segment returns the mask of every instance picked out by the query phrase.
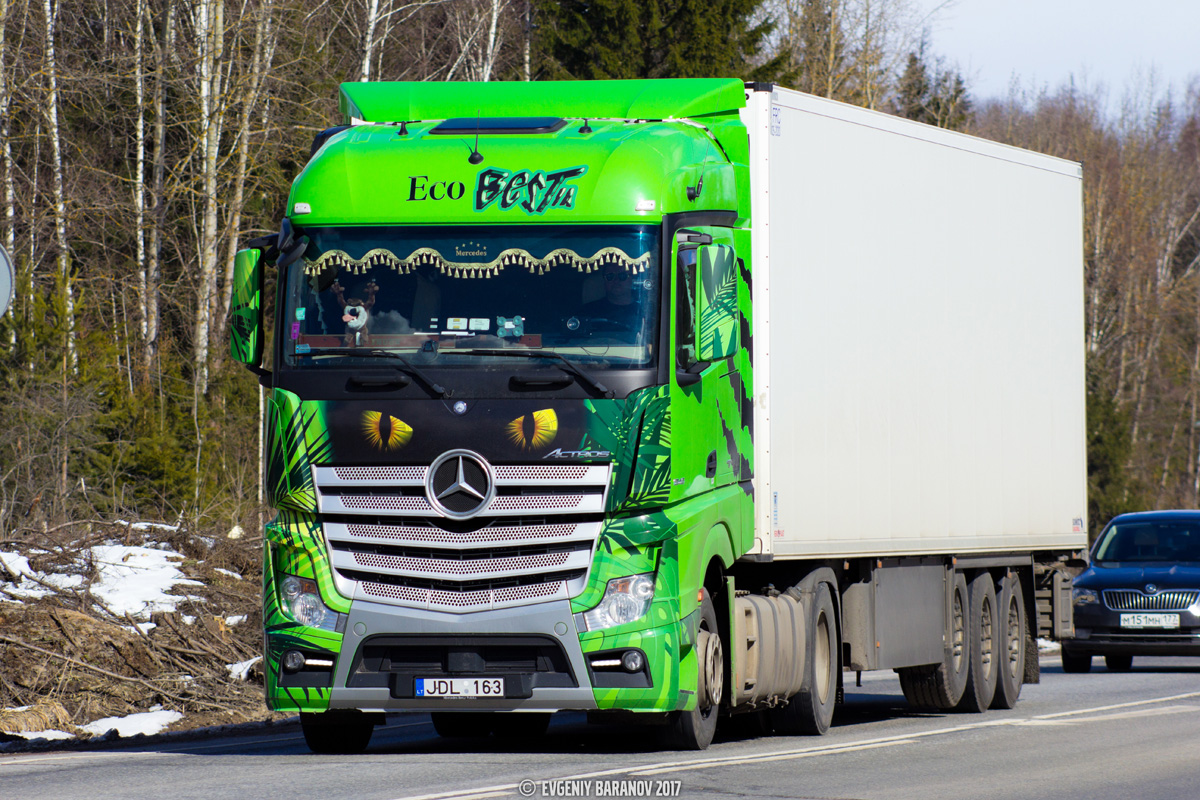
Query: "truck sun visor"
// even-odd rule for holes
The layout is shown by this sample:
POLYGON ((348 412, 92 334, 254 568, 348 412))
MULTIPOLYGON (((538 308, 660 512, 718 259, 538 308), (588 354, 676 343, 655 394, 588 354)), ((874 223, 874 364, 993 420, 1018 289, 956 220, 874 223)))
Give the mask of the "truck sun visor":
POLYGON ((489 262, 463 262, 446 259, 438 250, 424 246, 411 252, 407 258, 401 258, 385 248, 376 248, 369 251, 360 259, 355 259, 343 250, 328 250, 312 261, 305 260, 305 273, 311 276, 320 275, 332 267, 354 274, 361 274, 371 267, 386 266, 404 274, 421 265, 435 266, 441 273, 459 277, 493 277, 507 266, 523 267, 532 273, 544 274, 553 266, 570 266, 580 272, 592 273, 606 264, 623 265, 626 270, 635 274, 645 271, 650 261, 649 252, 634 259, 616 247, 608 246, 599 249, 589 258, 567 248, 556 248, 540 258, 521 248, 508 248, 489 262))

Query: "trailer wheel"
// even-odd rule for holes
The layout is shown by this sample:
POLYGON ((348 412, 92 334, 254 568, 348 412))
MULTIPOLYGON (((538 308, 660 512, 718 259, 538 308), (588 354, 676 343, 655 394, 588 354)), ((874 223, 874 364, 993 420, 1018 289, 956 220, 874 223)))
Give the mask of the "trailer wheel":
POLYGON ((488 736, 492 731, 494 723, 494 714, 485 712, 432 712, 431 717, 434 728, 438 735, 444 738, 480 738, 488 736))
POLYGON ((360 754, 367 748, 373 733, 374 723, 372 718, 359 713, 350 714, 333 712, 319 713, 301 712, 300 717, 302 731, 306 744, 314 754, 360 754))
POLYGON ((1062 665, 1064 673, 1077 674, 1087 673, 1091 671, 1092 665, 1092 656, 1089 654, 1075 654, 1069 653, 1064 649, 1061 654, 1062 665))
POLYGON ((989 707, 995 694, 999 670, 997 646, 999 641, 996 618, 996 601, 995 588, 990 574, 984 571, 972 581, 968 588, 969 608, 969 665, 966 689, 957 709, 965 711, 981 713, 989 707))
POLYGON ((969 654, 968 615, 969 604, 967 584, 964 575, 955 572, 950 609, 946 627, 946 646, 941 664, 919 666, 903 668, 898 671, 902 689, 909 704, 917 709, 948 710, 955 708, 962 698, 966 687, 970 660, 969 654))
POLYGON ((1019 697, 1024 678, 1027 628, 1023 593, 1019 577, 1014 571, 1004 580, 999 602, 999 623, 998 680, 991 708, 1010 709, 1014 707, 1019 697))
POLYGON ((708 590, 704 588, 700 608, 700 617, 695 648, 699 672, 697 684, 697 706, 689 711, 675 711, 669 716, 668 744, 682 750, 704 750, 710 745, 715 734, 719 713, 719 708, 724 696, 725 659, 715 608, 708 590))
POLYGON ((816 587, 810 618, 809 635, 805 643, 806 653, 801 689, 784 707, 771 710, 776 732, 788 734, 824 735, 831 724, 837 693, 837 681, 840 667, 837 625, 834 606, 828 585, 823 583, 816 587))

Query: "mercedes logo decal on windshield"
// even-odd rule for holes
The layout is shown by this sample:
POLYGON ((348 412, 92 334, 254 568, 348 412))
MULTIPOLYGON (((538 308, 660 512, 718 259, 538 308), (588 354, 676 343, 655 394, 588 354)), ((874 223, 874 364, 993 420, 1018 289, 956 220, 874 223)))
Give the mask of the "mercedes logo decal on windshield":
POLYGON ((428 470, 425 483, 426 497, 431 506, 444 516, 454 519, 465 519, 475 516, 485 510, 495 495, 495 480, 490 464, 480 455, 472 451, 459 449, 448 451, 437 458, 428 470))

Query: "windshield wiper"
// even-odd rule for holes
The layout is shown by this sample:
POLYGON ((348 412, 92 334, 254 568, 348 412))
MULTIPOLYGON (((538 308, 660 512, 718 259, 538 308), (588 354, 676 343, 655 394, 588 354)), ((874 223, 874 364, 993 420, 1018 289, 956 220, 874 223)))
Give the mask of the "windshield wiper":
POLYGON ((491 355, 489 356, 552 359, 558 361, 565 365, 566 370, 580 379, 595 391, 610 399, 615 397, 615 392, 590 375, 579 366, 559 353, 542 351, 497 349, 475 349, 459 350, 455 349, 454 354, 491 355))
POLYGON ((379 349, 355 348, 325 348, 318 350, 313 350, 310 354, 315 356, 326 355, 337 355, 378 357, 392 359, 400 362, 405 370, 425 384, 432 392, 443 398, 450 396, 452 393, 448 391, 441 385, 429 378, 420 370, 401 354, 379 349))

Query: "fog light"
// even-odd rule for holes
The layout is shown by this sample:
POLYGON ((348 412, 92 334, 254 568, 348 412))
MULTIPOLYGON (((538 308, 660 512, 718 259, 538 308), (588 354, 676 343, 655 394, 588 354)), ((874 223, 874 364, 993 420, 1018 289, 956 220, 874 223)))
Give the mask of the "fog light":
POLYGON ((643 654, 637 650, 629 650, 624 653, 621 658, 621 665, 629 673, 641 672, 645 664, 645 660, 643 654))
POLYGON ((304 668, 306 661, 304 654, 295 650, 289 650, 284 654, 283 661, 283 667, 286 672, 296 672, 304 668))

